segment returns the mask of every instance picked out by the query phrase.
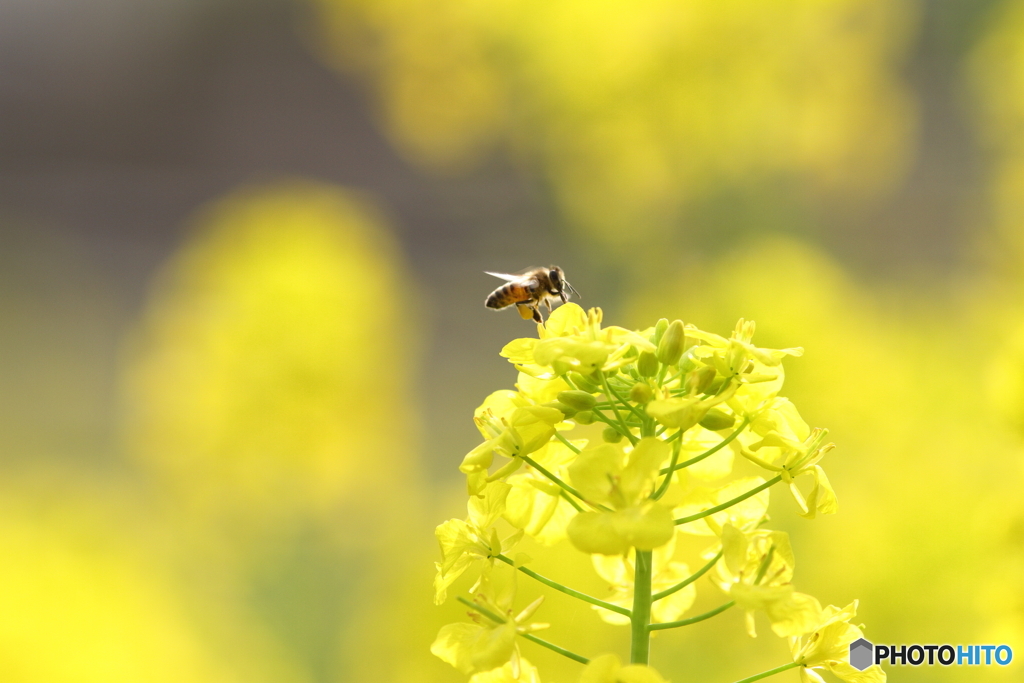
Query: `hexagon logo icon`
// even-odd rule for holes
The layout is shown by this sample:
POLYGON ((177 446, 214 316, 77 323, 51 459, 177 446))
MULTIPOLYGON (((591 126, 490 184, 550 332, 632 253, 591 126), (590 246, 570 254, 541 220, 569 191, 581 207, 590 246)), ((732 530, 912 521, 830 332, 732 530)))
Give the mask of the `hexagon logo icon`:
POLYGON ((865 639, 861 638, 849 644, 849 661, 852 666, 859 671, 863 671, 873 664, 873 644, 865 639))

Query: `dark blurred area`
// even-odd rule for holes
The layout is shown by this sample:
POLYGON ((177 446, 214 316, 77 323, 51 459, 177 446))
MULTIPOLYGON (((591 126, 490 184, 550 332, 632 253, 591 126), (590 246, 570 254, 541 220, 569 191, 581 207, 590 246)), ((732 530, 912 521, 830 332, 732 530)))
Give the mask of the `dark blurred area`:
MULTIPOLYGON (((49 314, 37 314, 51 329, 37 329, 32 342, 73 347, 87 341, 111 375, 121 334, 143 305, 156 271, 180 245, 195 209, 242 184, 295 176, 321 180, 367 192, 386 209, 418 282, 412 297, 422 305, 429 328, 451 340, 467 330, 489 336, 494 351, 517 324, 496 327, 481 303, 494 282, 480 272, 483 268, 516 271, 533 261, 566 263, 569 256, 539 189, 498 159, 473 175, 435 178, 406 164, 376 129, 364 86, 331 71, 310 53, 312 8, 288 2, 123 2, 102 0, 76 4, 20 2, 4 3, 0 43, 0 212, 10 286, 27 291, 49 314), (82 270, 109 316, 104 324, 69 319, 67 298, 82 295, 83 283, 62 276, 82 270), (465 284, 470 274, 477 275, 472 291, 465 284)), ((487 385, 475 370, 450 387, 451 393, 423 405, 427 412, 472 403, 487 385)), ((100 405, 112 401, 110 381, 99 380, 88 391, 100 405)), ((451 346, 441 339, 435 362, 454 363, 442 350, 451 346)), ((85 420, 93 428, 105 420, 85 420)), ((441 432, 447 427, 428 419, 441 432)), ((108 454, 113 442, 102 441, 108 454)))

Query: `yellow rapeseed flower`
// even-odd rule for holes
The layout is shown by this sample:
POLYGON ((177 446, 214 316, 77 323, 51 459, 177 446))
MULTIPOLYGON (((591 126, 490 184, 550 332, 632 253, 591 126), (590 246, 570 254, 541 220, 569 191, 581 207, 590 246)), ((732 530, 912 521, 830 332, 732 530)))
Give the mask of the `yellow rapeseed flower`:
POLYGON ((482 563, 515 545, 521 537, 521 532, 514 534, 504 541, 499 540, 498 531, 492 526, 506 510, 506 501, 513 486, 503 482, 492 482, 483 491, 481 497, 471 496, 468 504, 469 520, 451 519, 436 527, 435 534, 442 550, 442 562, 435 564, 437 571, 434 582, 435 604, 441 604, 446 600, 448 587, 468 569, 475 564, 482 563))
POLYGON ((803 683, 824 683, 824 679, 813 669, 827 670, 842 680, 851 683, 885 683, 886 675, 879 665, 874 665, 863 671, 856 670, 849 663, 849 644, 863 637, 861 629, 849 621, 856 616, 858 604, 856 600, 841 609, 830 605, 823 610, 814 629, 802 636, 790 638, 790 645, 794 661, 801 664, 801 679, 803 683))
POLYGON ((520 681, 524 668, 516 642, 516 635, 523 633, 529 633, 547 628, 547 624, 527 623, 543 602, 543 596, 533 602, 516 615, 512 609, 516 594, 515 573, 509 587, 499 594, 492 585, 489 571, 485 571, 473 590, 474 602, 480 606, 479 612, 469 612, 475 623, 460 623, 445 625, 439 632, 430 650, 433 654, 463 673, 487 672, 506 667, 513 680, 520 681))
POLYGON ((727 523, 722 530, 723 561, 718 564, 719 586, 733 598, 738 606, 746 611, 746 627, 750 637, 756 637, 754 613, 762 610, 768 617, 776 634, 783 637, 800 635, 813 629, 819 621, 821 610, 817 600, 811 596, 796 592, 791 584, 795 560, 787 533, 761 529, 745 532, 727 523))
POLYGON ((670 542, 674 533, 673 519, 667 507, 648 498, 655 484, 659 468, 669 457, 670 447, 663 441, 656 438, 644 438, 627 456, 621 444, 607 444, 583 450, 568 470, 572 481, 588 502, 611 507, 605 510, 580 513, 570 521, 567 531, 572 544, 584 552, 615 555, 626 553, 630 548, 650 550, 670 542))
POLYGON ((578 683, 669 683, 657 671, 647 665, 632 665, 622 666, 621 662, 617 656, 612 654, 606 654, 593 659, 584 670, 578 683))

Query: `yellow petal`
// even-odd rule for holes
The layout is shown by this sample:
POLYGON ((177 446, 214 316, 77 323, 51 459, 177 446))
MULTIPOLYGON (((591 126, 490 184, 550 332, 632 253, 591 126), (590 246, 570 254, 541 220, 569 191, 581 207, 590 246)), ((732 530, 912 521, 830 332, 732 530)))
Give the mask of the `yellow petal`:
POLYGON ((821 609, 817 600, 811 596, 801 593, 793 592, 787 599, 767 604, 766 612, 772 623, 772 629, 779 637, 788 637, 802 635, 813 631, 818 623, 821 613, 821 609))
POLYGON ((503 347, 499 355, 508 359, 513 363, 518 364, 526 364, 533 363, 533 350, 538 341, 537 339, 529 338, 523 338, 514 340, 503 347))
POLYGON ((481 495, 470 498, 468 504, 469 520, 480 529, 487 529, 501 516, 505 509, 507 498, 512 488, 508 483, 496 481, 488 484, 483 490, 481 495))
POLYGON ((619 670, 617 676, 616 683, 668 683, 653 669, 644 665, 628 665, 619 670))
POLYGON ((647 404, 646 412, 660 423, 670 428, 677 428, 685 430, 697 424, 712 406, 695 397, 690 398, 674 398, 654 400, 647 404))
POLYGON ((655 483, 660 466, 670 458, 671 446, 658 438, 648 437, 640 440, 629 455, 628 462, 621 474, 619 485, 624 499, 629 504, 636 504, 649 493, 655 483))
POLYGON ((561 336, 578 333, 586 327, 587 321, 587 315, 580 306, 571 302, 562 305, 552 312, 543 326, 544 337, 561 336))
POLYGON ((541 683, 537 669, 523 657, 518 658, 519 669, 518 676, 515 676, 513 664, 510 662, 501 667, 485 672, 476 673, 469 679, 469 683, 541 683))
POLYGON ((649 503, 642 506, 635 506, 613 513, 604 513, 611 517, 613 531, 622 538, 627 545, 642 550, 652 550, 667 543, 672 540, 675 528, 671 512, 665 507, 656 503, 649 503))
POLYGON ((599 503, 607 503, 614 487, 613 477, 623 470, 625 456, 622 446, 618 444, 603 444, 596 447, 584 449, 568 469, 572 483, 588 501, 599 503))
POLYGON ((884 670, 879 665, 874 665, 863 671, 858 671, 847 662, 842 660, 827 663, 826 668, 842 680, 848 683, 886 683, 887 678, 884 670))
POLYGON ((576 515, 569 523, 567 527, 567 535, 574 546, 582 552, 609 555, 623 554, 630 549, 630 543, 618 533, 612 520, 613 513, 593 512, 584 512, 576 515))
POLYGON ((465 623, 448 624, 441 628, 430 649, 432 654, 454 667, 462 673, 467 674, 472 673, 475 669, 472 659, 472 646, 481 636, 485 629, 480 625, 465 623))
POLYGON ((583 671, 578 683, 616 683, 616 673, 622 668, 620 660, 616 655, 611 654, 607 654, 593 658, 583 671))

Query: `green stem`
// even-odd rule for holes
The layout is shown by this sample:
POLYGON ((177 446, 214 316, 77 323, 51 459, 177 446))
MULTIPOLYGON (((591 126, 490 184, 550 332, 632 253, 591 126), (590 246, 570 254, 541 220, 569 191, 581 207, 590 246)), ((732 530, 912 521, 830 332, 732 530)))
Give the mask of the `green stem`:
MULTIPOLYGON (((647 416, 642 413, 624 398, 607 382, 605 375, 602 370, 601 377, 606 391, 611 391, 611 394, 625 407, 631 411, 634 415, 642 423, 647 420, 647 416)), ((616 403, 612 403, 613 410, 616 403)))
POLYGON ((666 492, 670 484, 673 477, 672 473, 677 462, 681 447, 681 441, 677 441, 673 446, 671 458, 669 466, 662 482, 652 497, 653 500, 659 500, 666 492))
POLYGON ((583 512, 582 506, 568 493, 565 490, 560 491, 561 497, 565 500, 575 509, 579 512, 583 512))
POLYGON ((610 603, 601 600, 580 592, 547 578, 528 568, 523 566, 516 566, 512 560, 503 554, 498 554, 493 557, 517 569, 521 572, 550 587, 556 590, 591 604, 628 617, 632 614, 629 609, 610 603))
POLYGON ((581 453, 580 449, 575 446, 560 433, 556 431, 554 436, 571 450, 577 454, 581 453))
MULTIPOLYGON (((558 477, 549 471, 530 457, 526 455, 520 455, 519 457, 536 470, 563 489, 563 492, 573 495, 581 501, 587 502, 585 498, 575 489, 564 482, 558 477)), ((600 504, 588 503, 597 509, 604 511, 611 511, 605 506, 600 504)), ((577 510, 582 512, 582 508, 569 498, 566 498, 577 510)))
POLYGON ((652 572, 652 551, 648 550, 644 551, 637 549, 635 553, 634 586, 634 599, 631 617, 631 663, 647 665, 649 661, 650 617, 652 602, 651 590, 652 572))
POLYGON ((697 616, 682 620, 677 621, 653 624, 649 628, 650 631, 669 629, 693 624, 711 618, 732 607, 735 603, 733 600, 710 611, 697 616))
POLYGON ((800 666, 800 662, 792 662, 775 668, 735 682, 738 683, 751 683, 787 670, 800 666))
POLYGON ((572 487, 565 483, 558 477, 549 471, 528 455, 520 455, 520 457, 528 464, 539 472, 544 476, 559 486, 566 492, 575 496, 580 500, 585 500, 581 494, 572 487))
MULTIPOLYGON (((683 462, 661 470, 662 475, 675 469, 683 469, 704 459, 715 453, 733 441, 745 428, 749 423, 749 418, 744 418, 739 427, 719 443, 706 451, 690 459, 683 462)), ((671 441, 681 432, 678 432, 665 441, 671 441)))
POLYGON ((751 497, 777 483, 782 479, 782 475, 778 475, 749 491, 726 502, 690 516, 673 520, 676 525, 684 524, 701 519, 726 509, 751 497))
POLYGON ((669 596, 697 580, 710 570, 722 557, 724 551, 720 551, 706 565, 688 578, 679 583, 652 596, 652 601, 657 601, 669 596))
MULTIPOLYGON (((583 664, 588 664, 589 660, 586 658, 531 634, 527 633, 516 633, 528 640, 583 664)), ((457 596, 457 600, 496 623, 502 624, 507 623, 507 620, 485 608, 461 596, 457 596)))
MULTIPOLYGON (((619 410, 618 406, 612 402, 612 409, 618 421, 622 427, 622 432, 633 445, 636 445, 637 441, 635 437, 631 432, 626 424, 622 415, 619 410)), ((610 401, 613 396, 617 396, 611 389, 607 381, 607 378, 603 371, 599 371, 599 375, 606 393, 610 401)))
POLYGON ((644 420, 640 426, 641 434, 641 438, 651 437, 656 436, 656 421, 652 418, 649 417, 644 420))
POLYGON ((590 660, 580 655, 531 634, 528 633, 518 634, 525 639, 535 643, 564 656, 585 665, 589 664, 590 660))
POLYGON ((591 409, 595 417, 595 419, 604 423, 622 433, 623 424, 620 423, 610 418, 595 407, 591 409))

